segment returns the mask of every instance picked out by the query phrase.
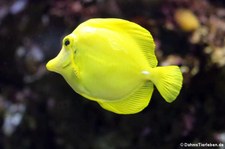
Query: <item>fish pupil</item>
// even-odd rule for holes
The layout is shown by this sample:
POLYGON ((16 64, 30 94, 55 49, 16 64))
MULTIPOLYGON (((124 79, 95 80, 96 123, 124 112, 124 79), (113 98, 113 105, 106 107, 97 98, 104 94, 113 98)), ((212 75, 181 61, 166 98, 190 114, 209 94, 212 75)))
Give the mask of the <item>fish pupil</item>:
POLYGON ((66 46, 70 44, 70 41, 68 40, 66 40, 64 44, 66 46))

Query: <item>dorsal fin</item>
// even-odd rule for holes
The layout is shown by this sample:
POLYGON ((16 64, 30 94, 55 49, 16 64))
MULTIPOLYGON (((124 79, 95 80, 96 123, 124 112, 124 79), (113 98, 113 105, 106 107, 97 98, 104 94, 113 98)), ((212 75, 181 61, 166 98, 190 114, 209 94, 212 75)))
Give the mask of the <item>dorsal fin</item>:
POLYGON ((139 45, 141 49, 148 61, 151 68, 152 66, 152 68, 156 67, 158 62, 157 61, 155 54, 155 45, 152 36, 149 31, 137 24, 126 20, 114 18, 109 18, 105 19, 99 18, 95 18, 97 19, 91 19, 81 24, 80 26, 92 26, 98 28, 104 28, 119 32, 128 34, 132 39, 137 42, 137 45, 139 45))

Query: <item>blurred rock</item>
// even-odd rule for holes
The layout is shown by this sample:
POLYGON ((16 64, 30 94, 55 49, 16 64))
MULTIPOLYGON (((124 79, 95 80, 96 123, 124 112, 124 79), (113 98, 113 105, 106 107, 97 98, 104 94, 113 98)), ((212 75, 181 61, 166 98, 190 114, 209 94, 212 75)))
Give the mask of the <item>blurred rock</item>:
POLYGON ((28 0, 18 0, 14 1, 14 2, 10 7, 9 9, 10 13, 14 14, 18 14, 20 12, 25 9, 28 2, 28 0))
POLYGON ((17 49, 15 56, 17 61, 17 64, 21 66, 21 68, 19 68, 22 73, 25 74, 24 79, 25 82, 28 83, 32 82, 36 80, 45 74, 46 70, 44 65, 42 64, 44 60, 44 55, 42 49, 40 49, 40 47, 30 41, 25 41, 25 44, 17 49))
POLYGON ((15 131, 18 126, 21 122, 23 118, 24 114, 26 108, 24 104, 20 103, 19 104, 15 103, 17 104, 11 103, 7 103, 9 104, 6 109, 4 117, 4 121, 3 126, 2 128, 5 135, 7 136, 11 136, 15 131))
POLYGON ((177 9, 174 16, 175 20, 179 26, 182 30, 188 32, 196 30, 198 27, 199 29, 200 24, 198 19, 192 11, 187 9, 177 9))

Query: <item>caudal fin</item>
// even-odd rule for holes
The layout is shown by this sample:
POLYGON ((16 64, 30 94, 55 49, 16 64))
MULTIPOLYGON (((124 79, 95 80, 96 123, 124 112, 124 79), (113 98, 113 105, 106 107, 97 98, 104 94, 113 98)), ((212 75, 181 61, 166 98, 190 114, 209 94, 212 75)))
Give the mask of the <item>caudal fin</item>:
POLYGON ((156 67, 151 69, 150 73, 150 77, 149 79, 153 82, 160 93, 165 100, 170 103, 170 102, 174 101, 180 92, 182 85, 183 77, 181 72, 178 66, 163 66, 161 67, 156 67))

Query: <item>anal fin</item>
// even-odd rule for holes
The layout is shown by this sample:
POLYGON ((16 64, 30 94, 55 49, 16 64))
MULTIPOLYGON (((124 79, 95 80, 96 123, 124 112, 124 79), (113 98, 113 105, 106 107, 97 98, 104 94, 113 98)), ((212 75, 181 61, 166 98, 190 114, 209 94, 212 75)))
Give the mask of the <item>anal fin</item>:
POLYGON ((132 114, 137 113, 141 111, 149 104, 153 91, 153 83, 149 81, 147 81, 136 91, 127 97, 124 98, 116 101, 98 101, 99 104, 105 109, 113 112, 119 114, 132 114))

